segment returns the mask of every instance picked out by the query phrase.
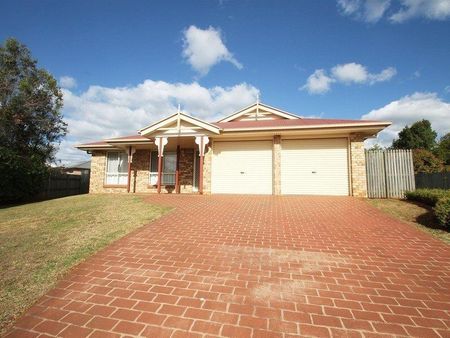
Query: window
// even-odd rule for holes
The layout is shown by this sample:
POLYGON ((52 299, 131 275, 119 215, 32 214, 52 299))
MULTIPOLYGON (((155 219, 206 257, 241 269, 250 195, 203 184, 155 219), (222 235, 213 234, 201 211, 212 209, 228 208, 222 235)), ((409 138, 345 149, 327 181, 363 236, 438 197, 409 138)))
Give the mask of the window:
POLYGON ((127 185, 128 175, 127 169, 128 163, 127 154, 119 152, 108 152, 107 156, 106 177, 106 185, 127 185))
MULTIPOLYGON (((163 157, 162 180, 162 185, 175 185, 176 160, 176 153, 172 152, 166 152, 163 157)), ((157 151, 152 151, 150 161, 150 175, 149 179, 150 181, 150 185, 157 185, 158 177, 158 155, 157 151)))

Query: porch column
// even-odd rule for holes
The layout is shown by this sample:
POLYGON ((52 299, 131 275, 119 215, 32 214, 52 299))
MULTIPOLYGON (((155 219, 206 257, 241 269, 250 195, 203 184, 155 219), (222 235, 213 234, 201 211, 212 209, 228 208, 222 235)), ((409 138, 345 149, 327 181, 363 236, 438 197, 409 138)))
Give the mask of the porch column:
POLYGON ((203 171, 204 153, 206 144, 209 142, 209 138, 206 136, 198 136, 195 138, 195 142, 199 147, 199 157, 200 155, 199 164, 199 186, 198 188, 199 194, 203 194, 203 171))
POLYGON ((180 145, 177 145, 176 160, 176 172, 175 181, 176 193, 179 194, 180 194, 180 181, 179 177, 180 171, 180 153, 181 153, 180 149, 180 145))
POLYGON ((135 153, 135 149, 133 147, 129 146, 128 149, 127 154, 128 152, 128 175, 127 186, 127 190, 128 194, 130 192, 131 180, 131 167, 134 151, 135 153))
POLYGON ((157 192, 160 193, 161 192, 162 174, 162 165, 163 153, 164 147, 168 142, 167 138, 163 137, 155 137, 155 142, 158 148, 158 175, 157 188, 157 192))

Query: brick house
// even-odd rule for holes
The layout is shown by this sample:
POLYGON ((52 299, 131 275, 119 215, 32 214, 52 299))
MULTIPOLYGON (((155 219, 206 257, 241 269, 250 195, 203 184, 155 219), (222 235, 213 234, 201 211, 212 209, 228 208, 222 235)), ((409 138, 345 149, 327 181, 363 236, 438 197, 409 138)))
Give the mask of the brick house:
POLYGON ((366 197, 366 173, 363 141, 389 126, 391 122, 353 120, 317 119, 304 118, 258 102, 212 124, 183 113, 179 112, 141 129, 137 135, 116 138, 78 145, 77 148, 92 153, 90 193, 140 192, 189 193, 284 194, 327 195, 348 195, 360 197, 366 197))

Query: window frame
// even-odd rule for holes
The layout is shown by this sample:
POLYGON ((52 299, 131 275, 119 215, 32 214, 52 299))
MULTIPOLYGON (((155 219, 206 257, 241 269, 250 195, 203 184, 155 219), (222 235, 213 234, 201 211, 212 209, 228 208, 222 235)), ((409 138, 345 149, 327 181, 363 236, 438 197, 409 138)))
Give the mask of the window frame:
MULTIPOLYGON (((162 180, 161 185, 174 186, 175 182, 176 166, 173 172, 165 172, 166 162, 166 158, 171 157, 175 157, 175 164, 177 160, 177 152, 165 152, 163 156, 162 167, 162 180), (170 176, 172 179, 168 179, 170 176)), ((152 158, 154 157, 151 155, 156 153, 155 159, 156 163, 156 169, 158 164, 158 151, 150 151, 149 175, 149 186, 157 186, 158 182, 158 171, 152 171, 152 158)))
POLYGON ((108 187, 126 187, 128 182, 128 153, 121 151, 108 151, 106 154, 104 183, 104 186, 108 187), (113 154, 117 154, 118 158, 117 157, 118 163, 117 172, 112 172, 108 171, 109 167, 110 156, 113 154), (120 161, 122 158, 126 164, 121 172, 119 169, 122 163, 120 161), (121 183, 120 179, 125 177, 125 183, 121 183), (112 183, 110 180, 112 177, 114 180, 112 183), (113 175, 116 175, 115 179, 113 175))

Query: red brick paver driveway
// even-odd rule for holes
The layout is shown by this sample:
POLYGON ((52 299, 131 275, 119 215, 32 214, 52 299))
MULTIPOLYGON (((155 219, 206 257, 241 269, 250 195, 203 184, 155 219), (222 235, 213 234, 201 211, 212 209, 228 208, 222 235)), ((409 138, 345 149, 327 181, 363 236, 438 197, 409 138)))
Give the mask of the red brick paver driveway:
POLYGON ((357 199, 320 197, 198 196, 161 195, 145 197, 149 203, 171 205, 176 208, 167 215, 120 240, 81 264, 35 305, 16 323, 11 335, 18 337, 53 336, 76 337, 108 337, 131 336, 164 337, 209 336, 244 337, 333 336, 356 337, 395 336, 450 337, 450 247, 411 227, 392 219, 357 199))

